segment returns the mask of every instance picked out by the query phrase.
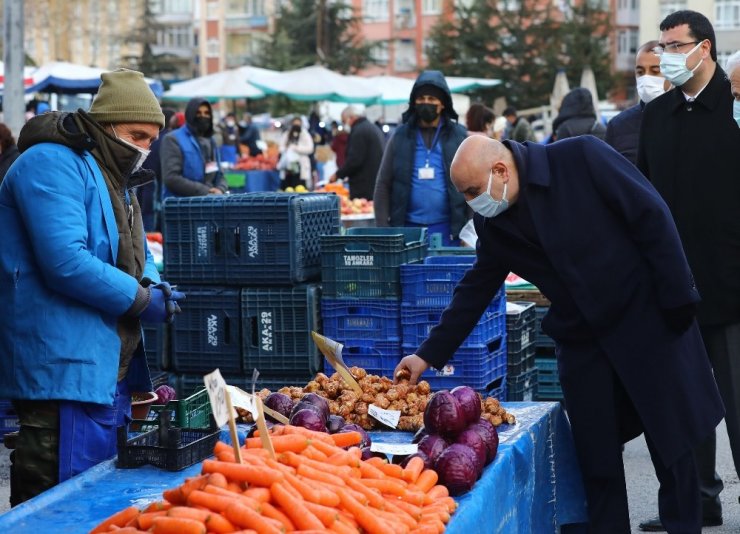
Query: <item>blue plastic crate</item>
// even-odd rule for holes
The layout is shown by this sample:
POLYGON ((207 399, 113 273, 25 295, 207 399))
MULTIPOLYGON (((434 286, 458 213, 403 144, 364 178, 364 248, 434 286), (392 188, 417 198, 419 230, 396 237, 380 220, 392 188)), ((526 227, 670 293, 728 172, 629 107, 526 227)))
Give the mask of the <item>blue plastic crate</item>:
POLYGON ((541 330, 541 321, 549 310, 549 306, 536 306, 536 326, 535 337, 538 348, 555 348, 555 341, 541 330))
POLYGON ((320 237, 325 234, 338 234, 340 226, 339 199, 335 194, 294 194, 261 192, 235 195, 171 198, 164 203, 164 252, 167 277, 170 282, 231 285, 288 285, 318 278, 321 272, 320 237))
POLYGON ((489 384, 488 389, 484 394, 484 397, 492 397, 501 401, 505 401, 507 397, 507 384, 506 377, 500 377, 489 384))
POLYGON ((142 323, 143 335, 143 339, 147 361, 149 366, 150 372, 154 373, 167 369, 166 355, 165 351, 167 326, 166 324, 158 324, 142 323))
POLYGON ((171 326, 171 370, 180 373, 208 373, 219 367, 222 374, 231 373, 239 373, 243 371, 241 350, 240 321, 240 290, 237 288, 203 287, 181 287, 187 296, 186 304, 182 304, 182 313, 178 314, 171 326))
POLYGON ((460 256, 475 255, 475 248, 469 247, 456 247, 444 246, 442 234, 438 233, 434 233, 429 236, 429 243, 428 256, 460 256))
POLYGON ((563 399, 562 389, 560 384, 556 359, 551 357, 542 358, 537 356, 535 359, 535 366, 538 372, 538 385, 537 400, 559 400, 563 399))
POLYGON ((264 288, 243 288, 241 298, 242 336, 242 348, 244 360, 244 371, 249 372, 256 367, 263 377, 294 377, 308 380, 321 369, 321 355, 311 337, 311 331, 321 331, 320 303, 321 299, 320 287, 316 284, 306 284, 287 288, 282 287, 264 288))
MULTIPOLYGON (((170 374, 170 384, 176 391, 179 399, 186 399, 198 391, 205 387, 202 374, 170 374)), ((285 377, 284 379, 274 380, 268 379, 261 376, 257 379, 256 388, 257 391, 266 388, 272 391, 276 391, 282 387, 289 386, 303 387, 307 384, 308 380, 304 378, 298 379, 285 377)), ((248 392, 252 391, 251 371, 248 375, 224 375, 224 379, 226 383, 240 388, 248 392)))
MULTIPOLYGON (((417 307, 404 304, 401 308, 401 323, 403 335, 403 344, 418 347, 428 336, 432 328, 438 324, 444 308, 440 307, 417 307)), ((500 304, 495 300, 483 314, 477 324, 463 343, 464 347, 484 344, 493 339, 506 335, 504 314, 500 310, 500 304)))
POLYGON ((506 382, 506 401, 533 401, 537 399, 538 387, 538 373, 537 369, 532 369, 526 372, 516 375, 507 375, 506 382))
POLYGON ((509 340, 507 336, 507 373, 510 375, 518 375, 526 372, 535 367, 534 363, 536 350, 536 346, 534 342, 530 342, 527 346, 521 348, 517 351, 512 352, 508 347, 509 340))
MULTIPOLYGON (((376 374, 382 376, 393 377, 393 371, 400 360, 403 356, 400 343, 388 341, 356 340, 343 340, 342 358, 348 367, 358 366, 364 369, 370 374, 376 374)), ((330 376, 335 371, 328 362, 324 359, 324 372, 330 376)))
POLYGON ((467 270, 471 268, 476 258, 475 254, 466 256, 438 256, 428 257, 421 263, 401 266, 402 303, 416 306, 439 307, 446 307, 450 302, 454 289, 467 270))
POLYGON ((330 298, 344 298, 397 299, 401 298, 400 273, 399 267, 403 264, 422 261, 426 254, 427 247, 426 228, 374 228, 355 227, 347 229, 346 236, 326 235, 321 238, 322 282, 324 295, 330 298))
POLYGON ((17 414, 10 400, 0 400, 0 437, 10 432, 19 431, 19 423, 17 414))
POLYGON ((400 301, 394 300, 372 299, 338 299, 322 298, 322 310, 323 334, 332 339, 342 342, 347 339, 358 340, 364 339, 375 340, 384 340, 401 344, 401 310, 400 301))

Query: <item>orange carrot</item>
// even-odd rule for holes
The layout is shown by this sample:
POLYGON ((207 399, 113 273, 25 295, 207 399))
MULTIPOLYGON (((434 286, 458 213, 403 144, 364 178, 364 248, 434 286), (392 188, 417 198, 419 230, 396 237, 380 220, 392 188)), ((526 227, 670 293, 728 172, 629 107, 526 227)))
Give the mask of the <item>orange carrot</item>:
POLYGON ((330 437, 328 442, 320 440, 315 439, 311 439, 311 446, 324 454, 329 457, 340 452, 346 452, 342 448, 335 446, 332 439, 331 441, 330 437))
POLYGON ((138 517, 137 526, 142 530, 148 530, 152 526, 154 518, 166 515, 170 512, 168 511, 158 511, 154 512, 149 512, 141 513, 138 517))
POLYGON ((374 456, 364 461, 367 463, 379 469, 381 466, 387 464, 387 460, 377 457, 374 456))
POLYGON ((185 498, 179 488, 178 486, 177 488, 167 489, 162 492, 162 496, 164 500, 171 504, 176 505, 181 504, 185 504, 185 498))
POLYGON ((194 490, 188 498, 188 506, 193 507, 197 507, 199 506, 215 512, 222 512, 233 502, 238 500, 234 497, 230 497, 222 495, 218 495, 198 490, 194 490))
POLYGON ((384 479, 385 475, 379 468, 368 461, 362 461, 359 467, 362 474, 362 478, 375 479, 384 479))
POLYGON ((315 503, 319 502, 318 492, 314 488, 307 484, 297 477, 293 475, 286 475, 285 477, 287 482, 299 493, 304 500, 315 503))
POLYGON ((261 512, 263 516, 274 519, 278 521, 283 524, 285 530, 289 532, 295 530, 295 527, 289 517, 280 510, 269 503, 263 503, 261 508, 261 512))
MULTIPOLYGON (((420 507, 412 504, 400 499, 393 499, 393 505, 403 510, 417 520, 421 517, 422 511, 423 509, 420 507)), ((386 500, 391 500, 390 498, 386 500)))
POLYGON ((193 508, 186 506, 175 506, 165 513, 171 517, 178 517, 196 520, 205 523, 206 520, 213 512, 209 510, 193 508))
POLYGON ((385 475, 399 480, 403 480, 403 469, 400 465, 387 463, 379 467, 379 468, 385 475))
POLYGON ((241 493, 237 493, 213 486, 207 486, 203 489, 207 493, 235 500, 252 509, 259 512, 260 510, 260 503, 257 501, 241 493))
POLYGON ((341 451, 325 459, 324 461, 329 464, 339 466, 360 467, 360 460, 353 454, 348 451, 341 451))
POLYGON ((288 516, 297 528, 302 529, 323 529, 323 524, 314 514, 308 510, 302 501, 292 495, 285 488, 285 483, 275 483, 270 488, 274 500, 288 516))
POLYGON ((352 514, 364 531, 370 534, 386 534, 394 531, 392 527, 383 519, 374 514, 372 510, 365 507, 356 500, 346 491, 342 488, 338 488, 338 492, 341 502, 341 506, 350 513, 352 514))
POLYGON ((109 531, 113 526, 122 527, 126 525, 132 518, 137 517, 140 513, 139 509, 133 506, 131 506, 112 515, 105 520, 90 531, 90 534, 95 534, 109 531))
POLYGON ((421 457, 417 456, 413 456, 408 462, 406 466, 403 471, 403 479, 410 483, 414 483, 418 479, 424 468, 424 462, 421 457))
POLYGON ((145 531, 131 526, 120 528, 116 527, 112 527, 116 529, 108 532, 114 532, 117 534, 150 534, 149 531, 145 531))
POLYGON ((423 516, 419 524, 422 525, 431 525, 436 528, 436 532, 439 534, 443 533, 445 529, 445 525, 439 518, 435 517, 427 516, 423 516))
POLYGON ((337 520, 338 514, 338 510, 335 508, 326 506, 306 501, 304 504, 310 512, 311 512, 322 522, 325 527, 329 527, 337 520))
POLYGON ((349 432, 341 432, 334 434, 330 435, 335 445, 339 447, 347 447, 357 445, 361 443, 363 438, 361 434, 355 431, 349 432))
POLYGON ((223 514, 211 513, 205 522, 208 533, 223 534, 233 533, 236 529, 236 528, 223 514))
MULTIPOLYGON (((304 436, 296 434, 291 435, 287 435, 271 437, 273 447, 276 453, 285 452, 285 451, 300 452, 306 449, 310 443, 309 439, 304 436)), ((249 438, 245 440, 245 444, 248 449, 253 448, 263 448, 261 438, 249 438)))
POLYGON ((143 513, 159 511, 167 510, 171 508, 172 504, 168 502, 164 501, 155 501, 150 504, 142 511, 143 513))
POLYGON ((385 508, 385 500, 379 492, 370 488, 361 481, 353 479, 348 479, 347 484, 350 488, 363 494, 370 505, 381 510, 385 508))
POLYGON ((426 493, 425 500, 425 504, 430 504, 436 501, 445 497, 449 496, 449 492, 447 488, 443 485, 435 485, 426 493))
POLYGON ((302 451, 302 455, 313 460, 322 461, 327 461, 327 455, 312 445, 309 445, 306 449, 302 451))
POLYGON ((410 528, 414 528, 422 514, 414 515, 410 514, 403 508, 398 506, 397 503, 402 501, 398 499, 386 498, 386 502, 385 505, 386 511, 391 512, 399 516, 404 516, 404 521, 410 528), (409 524, 413 521, 413 525, 409 524))
POLYGON ((186 518, 168 517, 155 517, 151 531, 155 534, 206 534, 206 528, 204 524, 195 520, 186 518))
POLYGON ((390 524, 394 526, 394 530, 404 529, 407 531, 416 527, 418 523, 406 514, 399 514, 392 512, 381 510, 375 510, 374 512, 384 519, 390 524))
POLYGON ((261 503, 267 502, 271 499, 270 489, 263 487, 248 487, 242 494, 261 503))
POLYGON ((231 464, 207 459, 203 461, 202 470, 205 473, 219 472, 225 475, 228 480, 239 482, 247 482, 254 485, 267 487, 283 479, 283 473, 270 468, 244 464, 231 464))
MULTIPOLYGON (((234 493, 242 493, 244 490, 244 483, 228 482, 224 489, 234 493)), ((220 487, 218 486, 213 486, 216 487, 220 487)))
POLYGON ((420 491, 410 488, 401 496, 401 499, 416 506, 422 507, 425 503, 425 499, 426 495, 420 491))
POLYGON ((299 434, 307 437, 313 440, 321 441, 333 445, 334 442, 330 435, 323 432, 314 431, 298 426, 288 425, 284 425, 284 434, 299 434))
POLYGON ((381 492, 379 493, 394 495, 401 497, 405 495, 406 489, 404 485, 399 481, 387 478, 382 480, 372 479, 363 479, 362 483, 368 487, 376 489, 381 492))
POLYGON ((208 475, 199 475, 199 476, 187 478, 184 483, 180 486, 180 490, 183 496, 186 500, 190 493, 195 490, 201 490, 208 482, 208 475))
POLYGON ((437 483, 438 479, 438 475, 434 470, 430 469, 425 469, 419 476, 414 484, 417 489, 425 493, 432 489, 437 483))
POLYGON ((219 487, 226 488, 229 483, 226 478, 222 473, 211 473, 207 478, 207 483, 219 487))
POLYGON ((333 523, 329 530, 337 534, 359 534, 359 530, 355 527, 339 519, 333 523))
POLYGON ((319 481, 322 481, 339 486, 345 486, 345 481, 341 478, 332 474, 319 470, 304 464, 300 464, 297 469, 297 474, 319 481))
POLYGON ((422 524, 417 527, 409 532, 409 534, 437 534, 437 530, 435 526, 430 524, 422 524))
POLYGON ((253 510, 237 502, 233 502, 224 512, 227 519, 232 523, 240 527, 248 528, 252 528, 259 534, 280 534, 281 530, 273 525, 267 518, 262 516, 253 510))
POLYGON ((287 452, 280 455, 279 460, 287 463, 291 466, 296 468, 302 464, 317 470, 326 472, 340 477, 344 479, 351 477, 351 468, 347 466, 337 466, 314 460, 298 454, 290 452, 287 452))

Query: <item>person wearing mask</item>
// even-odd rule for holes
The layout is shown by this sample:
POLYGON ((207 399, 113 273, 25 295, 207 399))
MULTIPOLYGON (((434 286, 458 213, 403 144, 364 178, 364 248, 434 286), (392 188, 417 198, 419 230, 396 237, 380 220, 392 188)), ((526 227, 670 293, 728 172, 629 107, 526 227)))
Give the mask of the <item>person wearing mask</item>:
POLYGON ((9 168, 19 155, 19 152, 14 138, 10 129, 4 123, 0 123, 0 184, 1 184, 9 168))
POLYGON ((635 66, 636 88, 639 99, 638 103, 615 116, 607 123, 605 141, 632 163, 636 165, 639 133, 643 111, 645 105, 664 93, 669 85, 660 71, 660 57, 653 52, 659 41, 653 40, 642 45, 637 53, 635 66))
POLYGON ((13 320, 0 320, 0 397, 12 400, 21 427, 11 458, 11 505, 17 505, 117 454, 117 431, 131 419, 131 393, 153 390, 142 343, 141 322, 165 323, 179 311, 178 301, 185 297, 161 280, 146 244, 139 205, 131 189, 153 176, 141 166, 165 122, 160 106, 141 73, 122 69, 101 74, 102 82, 88 112, 49 112, 30 119, 20 132, 18 146, 21 153, 0 187, 0 225, 5 232, 0 250, 0 314, 13 320))
POLYGON ((239 132, 234 113, 228 113, 219 124, 219 131, 221 138, 220 155, 223 162, 236 163, 238 156, 239 132))
POLYGON ((733 97, 733 117, 740 127, 740 50, 731 55, 726 64, 726 69, 730 84, 731 93, 733 97))
POLYGON ((597 118, 591 93, 588 89, 579 87, 570 91, 563 99, 557 116, 553 122, 552 129, 553 133, 552 141, 583 135, 592 135, 602 140, 605 138, 606 128, 597 118))
POLYGON ((314 150, 314 143, 310 134, 303 126, 301 116, 295 116, 291 121, 289 129, 283 134, 280 143, 281 158, 277 166, 282 173, 281 182, 281 189, 303 185, 310 190, 312 171, 310 158, 314 150))
MULTIPOLYGON (((740 368, 736 365, 740 358, 740 256, 738 205, 740 186, 736 171, 740 166, 740 129, 733 117, 733 99, 730 81, 717 62, 716 41, 713 26, 703 14, 686 9, 669 14, 661 23, 659 43, 655 50, 659 56, 661 72, 674 87, 644 108, 638 148, 638 167, 663 197, 671 210, 702 299, 697 306, 697 315, 702 336, 727 413, 725 418, 736 474, 740 474, 740 368)), ((719 495, 723 488, 722 478, 715 471, 716 439, 714 433, 695 450, 701 485, 703 526, 722 525, 722 509, 719 495)), ((663 530, 664 526, 657 518, 640 524, 642 530, 650 531, 663 530)))
POLYGON ((510 107, 504 110, 503 115, 508 122, 508 131, 506 135, 506 139, 511 139, 518 142, 523 142, 527 141, 536 142, 536 138, 532 126, 526 118, 517 116, 517 109, 510 107))
POLYGON ((463 197, 452 184, 449 171, 453 156, 459 145, 468 136, 465 128, 457 123, 458 116, 453 107, 449 88, 441 71, 426 70, 418 76, 411 90, 408 110, 402 115, 402 124, 394 132, 386 147, 378 174, 374 196, 374 205, 377 227, 425 226, 429 228, 429 233, 441 233, 444 246, 459 246, 459 233, 468 220, 468 209, 463 197))
POLYGON ((542 322, 542 329, 555 340, 558 370, 587 500, 589 532, 631 532, 621 445, 644 432, 656 473, 661 484, 660 515, 671 532, 700 533, 699 490, 693 448, 711 433, 725 414, 692 310, 700 298, 668 207, 644 176, 602 141, 586 135, 546 145, 497 141, 474 135, 462 143, 452 164, 453 182, 475 212, 473 219, 478 237, 475 262, 455 288, 451 302, 416 353, 401 359, 393 374, 408 371, 412 385, 430 365, 441 370, 477 322, 511 271, 534 283, 552 303, 542 322))
POLYGON ((466 126, 468 131, 468 135, 481 135, 492 136, 495 117, 493 110, 484 105, 479 103, 475 103, 470 106, 466 114, 466 126))
POLYGON ((377 172, 383 155, 384 137, 381 131, 372 123, 352 106, 349 106, 342 111, 341 118, 344 124, 348 125, 350 129, 345 162, 328 180, 333 183, 338 179, 348 179, 350 199, 360 198, 373 199, 377 172))
POLYGON ((221 169, 219 152, 213 137, 214 133, 211 104, 203 98, 193 98, 188 102, 185 113, 185 124, 164 137, 161 149, 161 161, 164 186, 162 190, 162 200, 172 196, 184 197, 225 194, 229 187, 221 169))

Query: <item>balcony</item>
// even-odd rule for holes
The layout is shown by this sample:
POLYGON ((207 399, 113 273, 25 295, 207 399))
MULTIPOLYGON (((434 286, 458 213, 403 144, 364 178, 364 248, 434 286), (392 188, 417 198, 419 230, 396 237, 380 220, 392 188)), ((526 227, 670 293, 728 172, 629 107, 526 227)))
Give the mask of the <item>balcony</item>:
POLYGON ((615 24, 617 26, 632 26, 639 27, 640 23, 640 16, 639 9, 625 8, 618 8, 616 13, 615 24))
POLYGON ((233 30, 251 29, 260 28, 267 28, 268 24, 268 17, 263 15, 227 15, 224 22, 224 27, 226 31, 233 30))

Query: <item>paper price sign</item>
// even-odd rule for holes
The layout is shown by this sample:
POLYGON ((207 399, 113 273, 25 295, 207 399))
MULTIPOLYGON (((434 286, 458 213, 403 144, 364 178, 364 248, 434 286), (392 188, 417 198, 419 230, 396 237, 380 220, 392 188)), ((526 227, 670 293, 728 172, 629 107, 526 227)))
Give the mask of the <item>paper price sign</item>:
POLYGON ((397 410, 388 410, 382 409, 371 403, 368 408, 368 414, 383 424, 392 428, 396 428, 400 418, 401 412, 397 410))
POLYGON ((258 413, 253 397, 249 394, 236 387, 231 385, 226 385, 227 388, 231 396, 232 403, 233 405, 244 409, 250 412, 256 422, 256 420, 258 413))
POLYGON ((208 394, 214 417, 216 424, 220 427, 227 423, 229 419, 229 411, 226 399, 226 384, 219 370, 217 369, 213 372, 204 376, 204 381, 208 394))
POLYGON ((372 452, 378 452, 383 454, 398 455, 410 455, 418 453, 418 448, 417 444, 405 444, 372 442, 370 447, 372 452))

